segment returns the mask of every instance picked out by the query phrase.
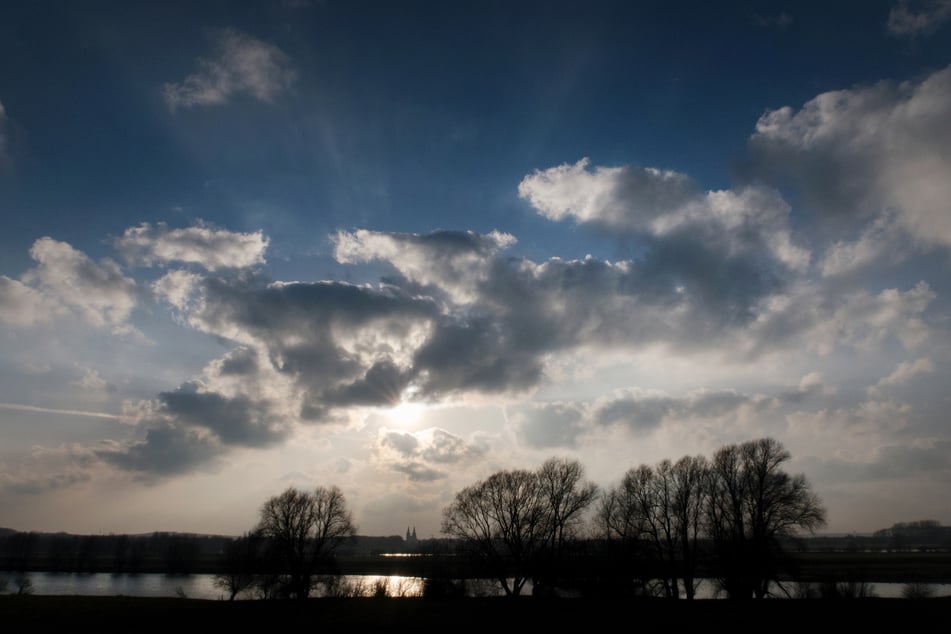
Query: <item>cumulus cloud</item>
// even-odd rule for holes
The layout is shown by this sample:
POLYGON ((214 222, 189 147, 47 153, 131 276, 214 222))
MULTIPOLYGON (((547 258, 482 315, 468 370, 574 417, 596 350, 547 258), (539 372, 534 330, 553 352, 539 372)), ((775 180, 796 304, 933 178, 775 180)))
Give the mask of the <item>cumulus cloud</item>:
POLYGON ((127 471, 138 473, 147 478, 187 473, 199 469, 214 468, 216 459, 223 453, 223 447, 210 435, 199 430, 170 425, 152 427, 146 431, 144 440, 127 443, 103 443, 104 446, 96 450, 97 457, 103 461, 127 471))
POLYGON ((35 289, 19 281, 0 275, 0 321, 7 324, 18 326, 28 326, 45 321, 55 314, 59 307, 52 299, 35 289))
POLYGON ((220 105, 228 102, 235 96, 246 95, 264 102, 271 102, 291 89, 298 76, 287 55, 277 47, 232 28, 214 31, 212 38, 213 53, 211 57, 197 59, 198 70, 180 83, 167 83, 162 86, 162 96, 170 110, 200 106, 220 105))
POLYGON ((149 266, 166 264, 170 262, 195 263, 210 271, 232 268, 245 268, 265 263, 264 254, 269 241, 261 231, 250 233, 233 232, 203 224, 187 228, 171 229, 163 222, 153 227, 148 223, 126 229, 122 236, 114 241, 116 248, 129 264, 149 266))
POLYGON ((895 386, 903 385, 907 383, 917 376, 934 372, 935 368, 930 359, 926 357, 922 357, 913 361, 908 361, 900 363, 896 369, 890 374, 882 379, 875 385, 868 388, 868 394, 870 398, 881 398, 884 389, 895 386))
POLYGON ((889 11, 887 26, 888 32, 895 36, 912 37, 930 35, 951 18, 951 0, 899 0, 898 4, 889 11))
POLYGON ((452 466, 463 464, 480 458, 484 452, 482 448, 442 429, 432 428, 418 432, 407 432, 385 428, 381 428, 377 443, 377 456, 379 461, 388 468, 406 475, 411 482, 430 482, 448 477, 447 469, 452 466))
MULTIPOLYGON (((894 222, 921 247, 951 247, 951 216, 947 212, 947 202, 951 197, 951 159, 945 149, 951 145, 951 66, 918 80, 895 83, 890 81, 820 94, 797 110, 788 106, 767 112, 758 121, 750 143, 755 164, 768 173, 797 179, 812 206, 827 216, 867 218, 886 213, 894 214, 894 222)), ((827 261, 831 273, 867 256, 890 221, 885 219, 877 229, 873 226, 861 245, 834 252, 827 261)))
POLYGON ((362 230, 351 232, 338 232, 334 238, 336 260, 342 263, 357 263, 375 260, 385 260, 394 266, 408 281, 425 286, 437 286, 447 292, 455 303, 470 303, 475 300, 474 288, 486 279, 492 255, 514 244, 517 240, 509 234, 495 231, 482 235, 473 232, 437 231, 428 234, 390 233, 362 230))
POLYGON ((585 158, 574 164, 566 164, 534 172, 523 179, 518 191, 540 214, 553 220, 572 218, 576 221, 640 237, 661 252, 667 244, 690 242, 693 249, 710 249, 723 259, 752 258, 771 259, 787 269, 799 270, 808 265, 810 256, 808 251, 793 242, 788 220, 790 208, 776 191, 760 187, 701 192, 686 175, 673 171, 626 166, 589 168, 589 160, 585 158))
POLYGON ((120 328, 128 319, 136 303, 136 285, 132 279, 125 276, 115 262, 104 258, 98 263, 68 244, 46 237, 36 240, 29 253, 38 265, 25 273, 19 281, 0 275, 0 319, 7 323, 17 325, 30 325, 46 321, 54 317, 73 312, 94 326, 120 328))
POLYGON ((759 307, 757 317, 737 340, 738 350, 747 355, 754 356, 774 350, 787 349, 794 344, 804 349, 827 354, 842 346, 873 349, 890 340, 896 340, 909 349, 919 348, 930 338, 932 330, 922 317, 936 295, 924 281, 905 291, 896 288, 886 289, 876 294, 863 291, 836 293, 812 284, 797 285, 788 292, 772 296, 759 307))
POLYGON ((828 277, 843 275, 864 270, 875 265, 900 263, 907 255, 907 246, 909 238, 897 221, 894 214, 887 212, 871 221, 855 242, 837 241, 829 247, 819 267, 822 275, 828 277))
POLYGON ((188 307, 195 291, 201 286, 202 276, 182 270, 171 270, 152 284, 151 288, 155 296, 167 302, 176 308, 183 311, 188 307))

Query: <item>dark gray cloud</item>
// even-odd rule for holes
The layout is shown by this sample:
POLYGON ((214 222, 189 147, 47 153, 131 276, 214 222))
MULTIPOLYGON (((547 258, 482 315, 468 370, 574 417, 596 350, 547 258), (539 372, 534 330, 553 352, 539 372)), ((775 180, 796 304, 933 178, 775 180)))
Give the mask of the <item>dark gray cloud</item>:
POLYGON ((208 332, 258 346, 270 364, 280 373, 293 377, 303 392, 306 418, 328 417, 330 409, 358 405, 388 405, 396 402, 411 377, 406 366, 410 359, 412 342, 438 317, 438 309, 432 299, 411 295, 394 286, 371 287, 332 282, 271 284, 215 279, 209 279, 203 284, 201 308, 189 316, 191 323, 208 332))
POLYGON ((221 360, 219 370, 222 375, 245 376, 252 376, 256 374, 259 369, 257 354, 250 348, 242 347, 234 350, 225 355, 221 360))
POLYGON ((209 436, 197 430, 169 425, 151 427, 147 430, 144 440, 125 444, 114 444, 108 448, 95 451, 99 458, 108 463, 125 470, 140 473, 147 477, 178 475, 209 467, 223 453, 223 448, 209 436))
POLYGON ((271 445, 285 438, 289 431, 287 425, 271 414, 269 404, 265 401, 254 401, 246 396, 227 397, 218 393, 200 391, 201 385, 192 382, 184 384, 174 391, 161 393, 157 400, 163 407, 162 412, 180 425, 191 427, 202 427, 212 431, 224 445, 259 447, 271 445))

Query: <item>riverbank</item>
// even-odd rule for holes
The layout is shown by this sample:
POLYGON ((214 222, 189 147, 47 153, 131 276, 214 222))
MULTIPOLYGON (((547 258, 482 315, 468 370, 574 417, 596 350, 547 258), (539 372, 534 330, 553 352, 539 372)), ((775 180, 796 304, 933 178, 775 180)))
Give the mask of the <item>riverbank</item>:
POLYGON ((396 599, 317 599, 305 601, 264 601, 232 602, 161 598, 32 596, 0 596, 0 622, 8 632, 14 628, 93 628, 98 632, 125 631, 160 631, 207 624, 215 627, 272 628, 293 625, 344 628, 336 631, 378 631, 445 632, 448 627, 464 626, 466 631, 586 631, 620 627, 634 629, 657 624, 674 631, 697 630, 739 632, 801 632, 847 619, 849 630, 881 631, 899 626, 901 632, 913 624, 942 623, 951 609, 951 599, 900 600, 892 599, 822 600, 733 602, 727 601, 610 600, 477 598, 441 601, 410 598, 396 599))

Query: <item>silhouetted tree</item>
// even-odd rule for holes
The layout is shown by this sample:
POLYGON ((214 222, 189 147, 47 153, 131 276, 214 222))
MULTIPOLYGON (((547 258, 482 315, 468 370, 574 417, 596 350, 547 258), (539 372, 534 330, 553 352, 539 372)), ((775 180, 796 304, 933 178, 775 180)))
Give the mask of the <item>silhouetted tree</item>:
POLYGON ((484 562, 509 597, 519 595, 527 580, 542 567, 543 559, 547 565, 545 572, 551 573, 552 555, 558 555, 581 520, 582 514, 595 498, 597 490, 594 485, 583 480, 584 471, 579 462, 551 458, 538 471, 518 470, 496 472, 485 480, 460 491, 453 502, 443 510, 442 532, 463 541, 484 562))
POLYGON ((310 593, 314 576, 317 570, 345 538, 355 536, 356 529, 340 488, 333 487, 318 487, 310 492, 289 488, 282 493, 267 500, 262 507, 256 532, 269 541, 288 596, 306 598, 310 593))
POLYGON ((766 597, 770 582, 776 579, 784 558, 780 538, 792 537, 801 530, 813 531, 825 524, 825 510, 803 475, 788 475, 780 467, 791 456, 779 442, 769 437, 736 445, 724 446, 715 454, 710 471, 710 494, 706 517, 707 531, 713 543, 722 585, 731 598, 766 597))
POLYGON ((499 471, 478 484, 468 487, 457 493, 454 502, 443 510, 442 533, 464 540, 489 567, 493 575, 500 583, 505 593, 510 596, 518 596, 529 577, 532 561, 547 540, 549 535, 538 477, 536 473, 526 470, 499 471))
POLYGON ((229 594, 229 600, 233 601, 238 594, 254 586, 257 578, 255 573, 259 562, 260 536, 255 533, 248 533, 231 541, 224 549, 220 572, 215 575, 214 585, 229 594))
POLYGON ((651 567, 650 572, 659 576, 666 596, 670 598, 680 598, 678 579, 682 579, 686 598, 693 599, 695 590, 695 575, 705 502, 707 495, 707 475, 706 460, 701 456, 683 458, 675 464, 666 459, 653 468, 643 465, 628 471, 619 487, 610 490, 604 497, 598 513, 598 521, 605 536, 627 545, 626 551, 643 555, 651 567))

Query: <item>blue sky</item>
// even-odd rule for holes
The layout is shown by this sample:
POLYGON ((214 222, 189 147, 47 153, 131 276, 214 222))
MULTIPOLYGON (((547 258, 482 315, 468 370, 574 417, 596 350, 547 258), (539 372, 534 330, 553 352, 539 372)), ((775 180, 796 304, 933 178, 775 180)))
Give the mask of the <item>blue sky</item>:
POLYGON ((249 527, 262 500, 288 485, 340 484, 366 533, 395 533, 415 523, 423 535, 438 534, 439 513, 456 490, 500 468, 535 466, 551 455, 576 456, 602 486, 616 483, 627 468, 771 434, 785 444, 829 508, 829 531, 868 530, 925 516, 948 522, 951 439, 946 425, 951 233, 951 4, 944 0, 822 3, 296 2, 9 2, 0 7, 0 494, 0 525, 26 529, 88 531, 188 530, 237 533, 249 527))

